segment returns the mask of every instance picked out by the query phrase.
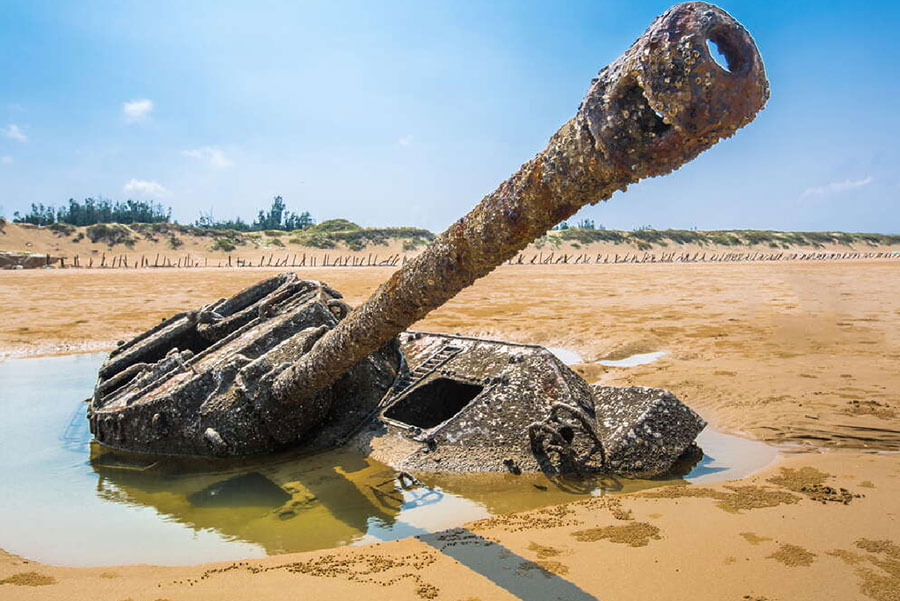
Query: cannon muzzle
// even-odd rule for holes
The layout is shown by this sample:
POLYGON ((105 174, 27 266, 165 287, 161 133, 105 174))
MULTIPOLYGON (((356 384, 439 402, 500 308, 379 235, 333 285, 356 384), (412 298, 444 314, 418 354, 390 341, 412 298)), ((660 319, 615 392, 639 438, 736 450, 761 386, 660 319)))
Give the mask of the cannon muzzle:
POLYGON ((352 366, 518 252, 583 206, 601 201, 643 178, 669 173, 751 121, 767 101, 769 90, 761 57, 750 34, 724 10, 703 2, 689 2, 677 5, 661 15, 629 49, 594 78, 575 116, 552 136, 547 147, 434 240, 423 253, 395 273, 363 304, 357 307, 274 380, 274 402, 295 407, 336 380, 352 366), (722 67, 710 53, 710 45, 716 45, 727 61, 722 67))

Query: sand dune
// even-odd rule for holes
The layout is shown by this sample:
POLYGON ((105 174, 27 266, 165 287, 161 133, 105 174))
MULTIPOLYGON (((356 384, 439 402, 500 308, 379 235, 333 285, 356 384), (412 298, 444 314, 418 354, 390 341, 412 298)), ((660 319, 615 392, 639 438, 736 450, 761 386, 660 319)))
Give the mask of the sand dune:
MULTIPOLYGON (((121 236, 111 235, 92 242, 85 227, 60 226, 42 227, 25 224, 6 223, 0 230, 0 251, 41 253, 64 258, 64 265, 70 266, 76 261, 81 267, 140 266, 236 266, 239 262, 254 266, 283 264, 311 266, 314 257, 317 266, 334 264, 336 260, 378 263, 393 258, 413 258, 425 247, 414 242, 418 237, 406 238, 366 239, 353 249, 341 241, 331 248, 304 245, 296 235, 286 232, 231 233, 237 241, 233 249, 224 250, 217 245, 218 233, 193 228, 183 231, 176 224, 168 234, 145 231, 148 226, 110 226, 123 229, 121 236)), ((569 237, 563 232, 550 232, 547 236, 529 245, 521 254, 524 262, 590 261, 591 263, 649 257, 661 260, 670 255, 711 258, 727 255, 762 257, 822 254, 830 255, 896 253, 900 259, 900 239, 896 236, 878 236, 866 240, 856 235, 843 234, 851 241, 841 243, 824 241, 815 243, 802 237, 805 243, 775 243, 770 238, 781 233, 755 233, 766 239, 755 242, 752 236, 733 245, 710 242, 677 242, 666 238, 649 244, 627 232, 605 232, 625 236, 621 241, 587 241, 569 237)), ((706 240, 730 239, 731 235, 723 232, 686 232, 685 235, 702 234, 706 240)), ((581 233, 589 237, 590 231, 581 233)))

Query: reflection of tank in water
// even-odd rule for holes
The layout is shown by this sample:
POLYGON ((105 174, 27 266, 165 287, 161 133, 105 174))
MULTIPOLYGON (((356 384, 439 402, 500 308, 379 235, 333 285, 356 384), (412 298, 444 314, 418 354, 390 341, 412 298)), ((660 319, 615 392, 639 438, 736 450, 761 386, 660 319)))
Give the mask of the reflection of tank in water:
POLYGON ((421 254, 392 275, 363 305, 351 310, 330 287, 285 273, 201 309, 176 316, 117 349, 102 368, 89 414, 92 431, 100 442, 120 449, 157 454, 240 456, 299 445, 321 449, 351 442, 392 464, 421 469, 661 472, 671 465, 704 425, 701 419, 666 392, 650 389, 594 389, 542 348, 433 334, 401 333, 586 204, 596 203, 639 179, 669 173, 753 119, 768 98, 768 84, 754 42, 744 28, 720 8, 690 1, 666 12, 620 57, 595 77, 575 116, 552 137, 546 149, 436 239, 421 254), (727 55, 728 69, 721 67, 709 54, 709 40, 727 55))
MULTIPOLYGON (((404 504, 409 503, 395 470, 353 452, 335 452, 299 459, 282 455, 268 457, 267 461, 225 466, 206 462, 170 460, 160 463, 149 457, 124 454, 93 445, 91 464, 99 476, 98 494, 111 501, 151 507, 164 516, 197 530, 211 529, 227 537, 261 545, 269 554, 328 548, 360 540, 374 522, 390 528, 404 504)), ((421 496, 429 491, 414 491, 421 496)))
POLYGON ((127 505, 150 507, 164 518, 192 529, 213 531, 228 539, 262 546, 268 554, 314 550, 358 542, 390 540, 428 531, 442 530, 481 517, 535 509, 601 493, 634 492, 676 480, 688 472, 692 466, 668 474, 660 481, 617 478, 608 474, 574 477, 567 475, 554 476, 552 484, 541 474, 421 472, 421 480, 347 448, 312 454, 291 452, 227 462, 192 458, 159 460, 149 456, 124 453, 93 443, 90 462, 98 477, 97 494, 106 500, 127 505))

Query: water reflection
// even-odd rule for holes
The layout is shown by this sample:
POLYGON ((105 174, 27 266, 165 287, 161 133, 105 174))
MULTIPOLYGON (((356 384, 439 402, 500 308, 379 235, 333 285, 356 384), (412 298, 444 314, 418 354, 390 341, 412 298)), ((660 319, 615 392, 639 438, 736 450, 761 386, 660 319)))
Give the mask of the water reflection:
MULTIPOLYGON (((93 443, 91 464, 99 477, 98 494, 111 502, 152 507, 166 518, 196 529, 212 529, 231 539, 260 544, 269 554, 310 550, 354 543, 390 540, 413 534, 436 531, 490 515, 520 511, 570 501, 582 496, 636 491, 681 479, 681 473, 653 480, 623 479, 608 475, 590 477, 558 476, 551 479, 541 474, 419 474, 417 478, 350 451, 333 451, 310 456, 284 456, 244 462, 237 468, 206 461, 160 460, 123 454, 93 443)), ((686 475, 703 454, 699 453, 678 466, 686 475)))
POLYGON ((202 508, 207 507, 225 507, 229 508, 260 507, 277 508, 292 498, 285 491, 263 475, 257 472, 251 472, 226 479, 191 494, 187 498, 190 505, 202 508))
MULTIPOLYGON (((207 470, 211 467, 177 460, 159 461, 113 452, 93 442, 91 465, 99 477, 99 492, 107 501, 152 507, 163 516, 194 529, 212 529, 231 539, 260 544, 269 554, 317 549, 352 543, 368 531, 373 518, 389 530, 407 504, 422 505, 420 492, 402 488, 393 470, 357 454, 337 452, 290 460, 280 456, 274 462, 244 463, 236 468, 207 470)), ((431 502, 441 500, 437 494, 431 502)))

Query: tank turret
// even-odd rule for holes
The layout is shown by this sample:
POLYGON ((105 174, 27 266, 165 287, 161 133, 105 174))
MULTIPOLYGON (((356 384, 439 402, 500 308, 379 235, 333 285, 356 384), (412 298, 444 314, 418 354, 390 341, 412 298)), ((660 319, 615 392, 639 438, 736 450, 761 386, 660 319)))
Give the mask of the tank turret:
POLYGON ((337 444, 376 407, 397 376, 401 359, 397 343, 392 340, 360 360, 333 383, 290 411, 273 413, 257 403, 271 389, 274 373, 307 351, 322 334, 335 326, 350 310, 339 293, 321 282, 301 280, 294 273, 284 273, 250 287, 228 299, 222 299, 194 311, 178 314, 114 350, 101 368, 89 412, 91 431, 99 442, 115 448, 152 454, 234 456, 268 452, 297 443, 313 424, 323 424, 307 441, 327 447, 337 444))

